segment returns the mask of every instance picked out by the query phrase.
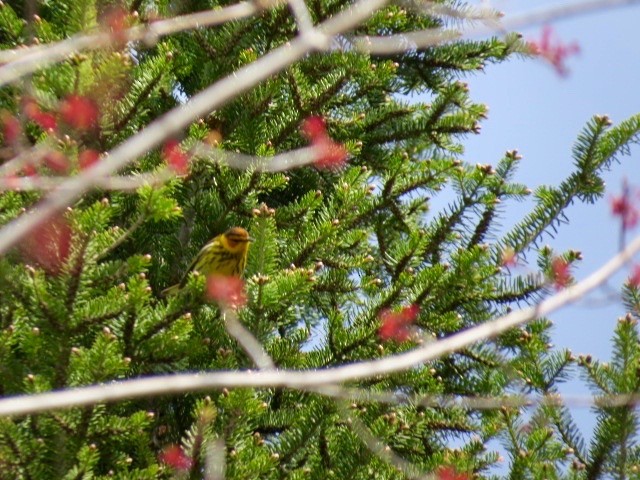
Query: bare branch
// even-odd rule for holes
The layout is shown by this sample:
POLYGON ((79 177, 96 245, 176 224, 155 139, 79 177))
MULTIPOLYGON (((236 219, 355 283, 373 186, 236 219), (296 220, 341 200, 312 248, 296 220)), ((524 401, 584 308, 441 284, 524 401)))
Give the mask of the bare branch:
MULTIPOLYGON (((539 24, 558 20, 614 7, 626 6, 638 3, 640 0, 594 0, 589 2, 582 2, 543 9, 538 12, 532 12, 506 18, 499 22, 499 17, 494 10, 472 10, 468 16, 457 14, 455 18, 475 20, 484 20, 485 24, 461 30, 430 29, 386 36, 356 36, 349 39, 357 50, 380 55, 404 52, 411 50, 429 47, 463 38, 471 38, 491 35, 497 32, 505 32, 539 24)), ((423 13, 441 15, 453 15, 449 7, 428 5, 424 7, 417 6, 423 13)))
POLYGON ((237 314, 232 308, 224 309, 223 316, 225 327, 230 335, 235 338, 247 354, 253 361, 260 370, 270 370, 275 369, 275 364, 264 349, 261 344, 249 330, 244 327, 238 318, 237 314))
MULTIPOLYGON (((230 152, 211 147, 203 143, 198 143, 189 150, 190 155, 207 158, 218 163, 222 163, 234 169, 259 171, 264 172, 278 172, 313 164, 317 161, 326 153, 320 148, 311 146, 269 157, 262 157, 230 152)), ((53 150, 49 147, 43 144, 18 155, 6 163, 0 166, 0 191, 48 191, 67 188, 68 177, 30 176, 19 177, 11 176, 28 164, 35 166, 39 164, 46 155, 53 150)), ((155 172, 124 176, 108 176, 94 180, 94 187, 106 190, 115 190, 122 191, 135 190, 146 185, 159 185, 175 177, 175 173, 168 167, 155 172)))
MULTIPOLYGON (((0 63, 5 63, 0 69, 0 86, 14 81, 39 69, 61 60, 78 51, 94 50, 110 46, 114 41, 114 36, 106 31, 94 34, 75 36, 60 42, 10 50, 0 52, 0 63)), ((539 12, 527 13, 510 19, 500 25, 495 20, 495 11, 482 9, 472 10, 464 15, 438 4, 427 2, 423 5, 412 3, 412 7, 427 14, 439 15, 472 20, 484 20, 489 23, 488 27, 471 31, 469 35, 486 35, 500 30, 521 28, 605 9, 635 4, 639 0, 593 0, 589 2, 583 2, 544 9, 539 12)), ((131 28, 122 32, 121 36, 128 41, 144 41, 149 44, 155 43, 160 37, 186 30, 207 26, 211 26, 252 16, 259 12, 264 2, 242 2, 216 10, 211 10, 177 17, 131 28)), ((302 0, 290 0, 290 4, 299 22, 299 26, 308 31, 307 26, 311 23, 306 20, 301 8, 302 0)), ((306 39, 316 47, 322 49, 324 44, 316 35, 314 40, 310 40, 313 35, 306 39)), ((280 2, 272 2, 265 6, 272 7, 280 2)))
POLYGON ((522 28, 546 23, 580 15, 590 14, 601 10, 627 6, 637 4, 640 0, 592 0, 590 1, 576 2, 572 4, 567 4, 540 9, 536 12, 527 13, 512 17, 503 21, 502 28, 510 30, 514 30, 522 28))
POLYGON ((543 405, 556 406, 563 405, 580 408, 603 407, 620 407, 640 404, 640 394, 628 394, 600 395, 595 397, 591 395, 571 395, 549 394, 540 396, 528 395, 480 396, 448 395, 404 395, 391 391, 374 391, 357 388, 350 388, 335 384, 316 387, 310 387, 305 389, 328 397, 364 403, 373 402, 395 405, 407 405, 437 408, 458 408, 466 410, 493 410, 505 407, 512 408, 532 408, 543 405))
MULTIPOLYGON (((191 155, 207 158, 235 169, 268 172, 278 172, 313 164, 321 158, 325 153, 321 148, 311 146, 269 157, 262 157, 230 152, 211 147, 203 143, 198 143, 190 151, 191 155)), ((34 190, 41 191, 61 190, 67 188, 68 182, 68 177, 57 177, 39 176, 15 177, 9 176, 28 163, 38 163, 50 150, 46 148, 32 150, 15 158, 0 167, 1 172, 4 166, 9 173, 5 177, 0 176, 0 191, 30 191, 34 190)), ((169 167, 156 172, 125 176, 109 176, 95 180, 93 186, 100 189, 124 191, 135 190, 146 185, 159 185, 176 176, 169 167)))
POLYGON ((458 39, 462 37, 461 32, 437 29, 429 29, 403 34, 384 36, 356 36, 351 39, 355 48, 360 51, 380 55, 404 52, 437 45, 458 39))
POLYGON ((287 152, 271 157, 262 157, 249 155, 227 151, 211 147, 203 143, 198 143, 189 152, 194 156, 203 157, 215 162, 224 164, 234 169, 259 171, 264 172, 277 172, 289 170, 311 164, 315 163, 325 152, 320 148, 311 146, 287 152))
POLYGON ((217 439, 206 443, 206 456, 204 476, 204 480, 224 480, 226 467, 225 442, 221 439, 217 439))
POLYGON ((305 0, 288 0, 289 5, 297 23, 299 34, 307 37, 310 43, 314 45, 317 50, 326 50, 330 45, 330 37, 315 29, 311 17, 310 13, 304 1, 305 0))
POLYGON ((314 28, 310 13, 307 8, 304 0, 288 0, 288 3, 296 21, 298 26, 298 31, 302 33, 306 32, 314 28))
POLYGON ((436 477, 432 475, 424 475, 419 472, 416 466, 396 454, 392 449, 377 438, 357 416, 353 415, 345 408, 343 403, 339 402, 339 409, 345 419, 352 429, 372 453, 378 456, 397 469, 409 478, 419 478, 423 480, 436 480, 436 477))
MULTIPOLYGON (((146 185, 159 185, 174 177, 174 173, 170 169, 166 168, 158 172, 126 176, 110 176, 95 180, 94 186, 106 190, 116 190, 120 191, 135 190, 146 185)), ((0 177, 0 191, 5 191, 9 190, 18 191, 28 191, 32 190, 43 191, 50 191, 54 190, 59 191, 66 188, 68 177, 27 176, 29 177, 0 177)))

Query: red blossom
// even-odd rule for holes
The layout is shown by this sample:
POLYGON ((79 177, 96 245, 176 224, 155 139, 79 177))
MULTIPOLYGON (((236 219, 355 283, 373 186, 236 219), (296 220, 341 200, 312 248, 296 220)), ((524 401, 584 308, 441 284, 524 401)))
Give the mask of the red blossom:
POLYGON ((83 170, 89 168, 99 161, 100 157, 99 153, 92 149, 86 149, 78 154, 78 164, 80 169, 83 170))
POLYGON ((190 470, 193 464, 193 460, 190 457, 186 455, 181 447, 177 445, 169 445, 160 454, 160 461, 168 465, 176 470, 190 470))
POLYGON ((565 44, 560 41, 554 42, 552 38, 554 31, 551 26, 544 26, 540 40, 533 40, 528 42, 531 52, 543 58, 551 64, 559 75, 566 76, 569 72, 565 64, 567 57, 580 53, 580 46, 575 42, 569 44, 565 44))
POLYGON ((40 266, 48 273, 55 275, 60 272, 70 253, 72 232, 69 223, 62 215, 58 215, 38 225, 20 244, 20 250, 27 261, 32 262, 40 266))
POLYGON ((26 163, 22 168, 21 173, 25 176, 27 177, 36 175, 37 173, 36 167, 31 163, 26 163))
POLYGON ((345 164, 348 156, 348 152, 343 145, 335 142, 331 139, 327 137, 326 139, 316 142, 314 145, 317 149, 319 153, 319 157, 315 160, 315 167, 322 169, 339 169, 345 164))
MULTIPOLYGON (((622 221, 622 225, 625 230, 635 227, 640 219, 640 211, 633 201, 630 189, 626 182, 623 184, 623 193, 619 196, 611 197, 611 208, 613 216, 619 216, 622 221)), ((635 197, 638 197, 637 191, 636 193, 635 197)))
POLYGON ((304 120, 301 126, 301 130, 304 135, 310 142, 314 142, 319 139, 322 139, 328 136, 326 128, 326 124, 323 118, 319 116, 311 116, 304 120))
POLYGON ((629 277, 628 281, 629 285, 634 286, 632 287, 639 288, 640 286, 640 264, 636 264, 634 265, 633 265, 631 274, 629 277))
POLYGON ((69 162, 66 156, 62 153, 58 151, 51 151, 44 156, 43 160, 46 166, 52 170, 58 173, 66 173, 69 168, 69 162))
POLYGON ((215 301, 223 307, 233 308, 237 308, 246 304, 247 300, 243 280, 238 277, 233 276, 211 275, 207 279, 207 294, 208 298, 215 301))
POLYGON ((87 130, 96 126, 98 118, 99 112, 98 108, 94 101, 89 98, 77 95, 70 95, 60 104, 60 114, 65 123, 78 130, 87 130))
POLYGON ((116 44, 124 45, 127 40, 126 33, 128 14, 122 7, 114 7, 107 11, 102 18, 102 23, 107 26, 112 36, 113 42, 116 44))
POLYGON ((379 317, 381 322, 378 332, 379 337, 383 340, 393 340, 398 342, 402 342, 409 339, 411 331, 410 327, 415 320, 419 312, 419 306, 414 304, 403 308, 400 312, 393 312, 387 309, 382 311, 379 317))
POLYGON ((469 475, 462 473, 457 473, 453 467, 440 467, 437 472, 437 480, 469 480, 469 475))
POLYGON ((24 113, 27 117, 27 118, 35 123, 44 130, 54 130, 59 125, 54 115, 48 112, 43 112, 38 104, 32 99, 27 99, 24 103, 24 113))
POLYGON ((325 122, 323 118, 318 116, 311 116, 304 120, 301 126, 301 131, 318 153, 318 157, 314 163, 317 168, 326 169, 337 169, 343 166, 346 162, 348 155, 346 148, 343 145, 336 142, 328 135, 325 122))
POLYGON ((14 116, 7 112, 3 112, 0 117, 2 124, 3 137, 6 144, 10 145, 15 143, 19 138, 22 132, 22 127, 19 120, 14 116))
POLYGON ((169 140, 164 144, 163 153, 165 160, 170 168, 178 175, 186 174, 188 171, 189 157, 181 149, 178 141, 174 140, 169 140))
POLYGON ((551 266, 552 272, 552 278, 555 288, 558 290, 567 287, 571 279, 568 262, 559 257, 553 259, 551 266))

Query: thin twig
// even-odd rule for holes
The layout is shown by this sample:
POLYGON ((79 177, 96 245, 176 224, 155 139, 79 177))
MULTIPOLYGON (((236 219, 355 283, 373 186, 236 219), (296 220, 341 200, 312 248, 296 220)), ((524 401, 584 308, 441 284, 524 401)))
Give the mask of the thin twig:
POLYGON ((405 395, 390 391, 374 391, 358 388, 350 388, 335 384, 306 388, 304 389, 328 397, 364 403, 373 402, 394 405, 408 405, 435 408, 457 408, 467 410, 494 410, 502 408, 535 408, 541 406, 570 406, 576 408, 609 408, 640 405, 640 394, 633 393, 627 394, 594 395, 548 394, 539 396, 529 395, 483 396, 448 395, 444 394, 432 395, 405 395))
POLYGON ((304 1, 305 0, 288 0, 288 3, 296 21, 298 28, 299 33, 305 33, 310 31, 314 28, 311 16, 304 1))
MULTIPOLYGON (((107 190, 116 190, 121 191, 136 190, 143 186, 155 186, 163 183, 175 176, 169 168, 153 173, 146 173, 137 175, 123 176, 110 176, 95 180, 94 187, 107 190)), ((69 177, 60 177, 34 176, 24 177, 0 177, 0 191, 50 191, 54 190, 59 191, 67 187, 67 181, 69 177)))
MULTIPOLYGON (((463 30, 445 30, 436 28, 385 36, 360 36, 346 37, 352 43, 343 49, 355 48, 360 51, 379 55, 399 53, 433 46, 463 38, 482 37, 500 32, 504 33, 522 28, 575 16, 592 13, 607 8, 626 6, 639 3, 640 0, 596 0, 589 2, 584 2, 543 9, 538 12, 531 12, 506 18, 500 21, 493 11, 480 11, 468 17, 461 17, 476 20, 485 19, 488 23, 463 30)), ((439 8, 431 12, 427 9, 424 13, 435 13, 444 14, 448 11, 439 8)))
POLYGON ((420 473, 416 466, 396 454, 392 449, 377 438, 357 416, 351 414, 345 406, 343 402, 338 402, 339 410, 351 428, 362 441, 367 448, 369 450, 404 474, 408 479, 432 480, 436 480, 436 476, 420 473))
POLYGON ((221 439, 216 439, 206 443, 205 450, 206 457, 205 457, 204 480, 225 480, 226 460, 225 442, 221 439))
POLYGON ((639 0, 590 0, 592 1, 579 2, 550 7, 551 8, 543 8, 535 12, 526 13, 516 16, 511 17, 502 22, 502 28, 510 30, 516 30, 521 28, 534 26, 577 16, 589 14, 605 9, 609 10, 613 8, 628 6, 639 3, 639 0))
POLYGON ((247 170, 265 172, 277 172, 289 170, 311 164, 315 163, 325 152, 320 147, 307 147, 287 152, 270 157, 262 157, 226 151, 211 147, 203 143, 199 143, 190 149, 190 153, 194 156, 207 158, 218 163, 222 163, 234 169, 247 170))
POLYGON ((509 314, 407 352, 386 358, 311 371, 281 370, 268 370, 252 372, 220 371, 203 374, 182 374, 166 375, 114 382, 107 384, 33 395, 16 396, 0 400, 0 415, 21 415, 57 409, 143 397, 209 390, 215 388, 254 387, 284 387, 315 390, 320 386, 333 385, 385 375, 406 370, 438 358, 474 343, 492 338, 512 328, 548 314, 582 297, 603 283, 630 260, 640 249, 640 235, 622 251, 584 280, 554 295, 535 306, 514 311, 509 314))
POLYGON ((271 370, 275 369, 275 365, 273 361, 264 349, 262 345, 249 330, 244 327, 238 318, 237 313, 232 309, 224 309, 223 316, 225 327, 228 333, 235 338, 243 349, 260 370, 271 370))
POLYGON ((330 37, 315 29, 308 9, 304 1, 305 0, 287 0, 296 21, 298 29, 299 35, 304 37, 320 51, 325 50, 330 46, 330 37))
POLYGON ((355 49, 359 51, 380 55, 404 52, 441 44, 462 38, 462 33, 451 30, 444 30, 435 28, 402 34, 385 36, 356 36, 349 39, 355 49))

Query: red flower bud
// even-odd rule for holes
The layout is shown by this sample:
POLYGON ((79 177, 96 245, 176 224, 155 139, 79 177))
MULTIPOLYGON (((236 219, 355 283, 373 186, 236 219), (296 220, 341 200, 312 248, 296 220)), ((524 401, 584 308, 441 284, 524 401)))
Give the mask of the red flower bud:
POLYGON ((80 169, 83 170, 89 168, 99 161, 100 157, 99 153, 96 151, 91 149, 87 149, 79 153, 78 158, 78 164, 80 169))
POLYGON ((181 447, 177 445, 170 445, 163 450, 160 455, 160 461, 168 465, 176 470, 190 470, 193 464, 193 460, 190 457, 186 455, 181 447))
POLYGON ((178 175, 185 174, 188 172, 189 158, 181 149, 179 143, 175 140, 168 140, 163 147, 163 153, 165 160, 170 168, 178 175))
POLYGON ((5 144, 10 145, 15 143, 19 138, 22 132, 22 127, 18 119, 14 116, 7 112, 3 112, 1 116, 2 125, 3 131, 3 135, 5 144))
POLYGON ((36 227, 29 236, 25 237, 19 247, 23 255, 27 260, 40 266, 48 273, 56 275, 60 272, 70 253, 72 230, 67 220, 62 215, 58 215, 45 221, 36 227))
POLYGON ((244 288, 244 282, 239 277, 218 275, 210 275, 207 279, 207 294, 208 298, 214 300, 223 307, 237 308, 245 305, 247 300, 244 288))
POLYGON ((58 151, 51 151, 45 155, 43 160, 46 166, 52 170, 58 173, 67 173, 69 166, 69 161, 65 155, 58 151))
POLYGON ((410 327, 415 320, 419 312, 419 306, 415 305, 410 305, 397 312, 393 312, 389 310, 384 310, 380 315, 381 325, 378 332, 379 337, 383 340, 392 340, 402 342, 409 339, 411 331, 410 327))
POLYGON ((78 130, 87 130, 96 126, 99 112, 98 108, 94 101, 86 97, 75 95, 70 95, 60 104, 60 114, 65 123, 78 130))

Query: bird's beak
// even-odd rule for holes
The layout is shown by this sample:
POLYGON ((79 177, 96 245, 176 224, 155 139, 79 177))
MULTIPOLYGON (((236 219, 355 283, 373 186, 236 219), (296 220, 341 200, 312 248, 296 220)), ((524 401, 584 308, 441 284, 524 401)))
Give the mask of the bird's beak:
POLYGON ((249 242, 253 242, 256 240, 251 237, 248 237, 247 241, 249 242))

